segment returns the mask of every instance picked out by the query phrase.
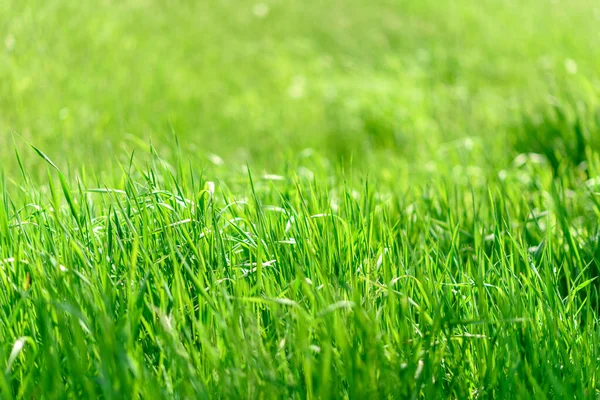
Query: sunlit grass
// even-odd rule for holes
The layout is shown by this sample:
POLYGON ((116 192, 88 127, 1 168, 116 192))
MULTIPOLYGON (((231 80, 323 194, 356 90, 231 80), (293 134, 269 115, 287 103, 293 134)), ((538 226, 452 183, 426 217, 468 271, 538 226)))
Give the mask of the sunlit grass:
POLYGON ((0 398, 50 398, 323 398, 598 398, 600 226, 600 59, 598 51, 600 8, 592 0, 371 1, 138 1, 0 1, 0 398))
MULTIPOLYGON (((299 165, 282 176, 229 173, 214 182, 200 172, 190 173, 182 163, 171 166, 156 156, 148 167, 125 166, 116 186, 69 180, 50 164, 49 192, 28 185, 27 171, 18 183, 4 184, 0 212, 2 279, 0 331, 7 344, 0 355, 6 366, 2 379, 3 393, 25 398, 70 395, 78 397, 323 397, 436 397, 595 396, 598 326, 598 217, 597 182, 568 178, 553 180, 553 169, 540 158, 520 158, 498 178, 485 180, 440 174, 421 184, 382 184, 376 175, 366 181, 348 181, 333 170, 317 169, 309 179, 299 165)), ((590 172, 597 175, 597 161, 590 172)))

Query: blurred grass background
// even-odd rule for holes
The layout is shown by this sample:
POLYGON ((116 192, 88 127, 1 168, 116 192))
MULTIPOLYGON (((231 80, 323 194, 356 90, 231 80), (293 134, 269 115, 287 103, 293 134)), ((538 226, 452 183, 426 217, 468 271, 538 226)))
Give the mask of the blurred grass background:
MULTIPOLYGON (((6 169, 13 164, 13 143, 22 146, 18 134, 45 151, 59 163, 99 170, 112 166, 131 151, 150 142, 168 159, 178 138, 187 157, 200 161, 213 152, 229 162, 276 167, 289 156, 309 146, 333 159, 378 160, 389 163, 401 158, 420 165, 434 159, 441 145, 469 136, 481 144, 482 159, 500 165, 518 153, 533 151, 581 159, 588 145, 594 145, 594 132, 600 125, 598 98, 600 91, 600 3, 593 0, 510 0, 411 1, 393 0, 268 1, 212 0, 207 1, 93 0, 82 2, 35 0, 4 0, 0 5, 0 155, 6 169)), ((28 164, 42 165, 33 154, 28 164)))

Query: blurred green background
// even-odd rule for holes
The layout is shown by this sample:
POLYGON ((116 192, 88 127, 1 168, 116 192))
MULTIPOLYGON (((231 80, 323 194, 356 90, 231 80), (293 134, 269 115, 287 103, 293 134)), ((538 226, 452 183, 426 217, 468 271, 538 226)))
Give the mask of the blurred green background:
POLYGON ((504 0, 414 1, 388 0, 272 1, 210 0, 206 1, 108 0, 64 1, 53 0, 4 0, 0 5, 0 156, 6 169, 14 164, 13 150, 24 142, 19 136, 41 148, 58 163, 100 170, 151 142, 168 159, 178 137, 185 155, 193 160, 206 160, 213 152, 229 163, 274 166, 308 146, 332 159, 377 160, 388 162, 403 158, 420 165, 437 156, 441 146, 467 136, 480 145, 484 159, 498 164, 520 152, 561 152, 579 162, 586 146, 595 144, 594 133, 600 124, 598 97, 600 90, 600 2, 593 0, 504 0))

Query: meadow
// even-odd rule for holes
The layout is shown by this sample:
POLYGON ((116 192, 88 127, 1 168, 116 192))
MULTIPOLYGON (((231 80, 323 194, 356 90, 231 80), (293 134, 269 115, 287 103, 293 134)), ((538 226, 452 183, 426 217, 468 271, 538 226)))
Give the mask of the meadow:
POLYGON ((598 398, 600 394, 600 59, 600 4, 593 0, 414 0, 264 0, 114 0, 3 0, 0 11, 0 397, 8 399, 99 398, 397 399, 412 398, 598 398))

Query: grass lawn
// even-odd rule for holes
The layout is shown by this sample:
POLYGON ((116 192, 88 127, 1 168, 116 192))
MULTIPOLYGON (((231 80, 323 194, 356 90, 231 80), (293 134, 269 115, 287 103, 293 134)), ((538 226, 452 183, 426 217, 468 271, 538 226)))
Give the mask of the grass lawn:
POLYGON ((0 7, 0 395, 5 399, 103 398, 396 399, 413 398, 598 398, 600 391, 600 5, 596 0, 327 0, 170 0, 3 0, 0 7))

